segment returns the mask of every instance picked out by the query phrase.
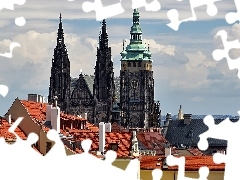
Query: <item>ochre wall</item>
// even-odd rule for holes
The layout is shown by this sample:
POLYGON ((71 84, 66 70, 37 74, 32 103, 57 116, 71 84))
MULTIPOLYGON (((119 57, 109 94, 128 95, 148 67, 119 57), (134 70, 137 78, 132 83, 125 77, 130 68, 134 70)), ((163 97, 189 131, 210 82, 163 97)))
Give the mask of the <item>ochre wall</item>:
MULTIPOLYGON (((210 171, 208 178, 208 180, 223 180, 224 178, 224 171, 210 171)), ((177 171, 169 171, 163 170, 163 175, 161 180, 177 180, 177 171), (175 175, 175 179, 174 177, 175 175)), ((141 170, 140 173, 141 180, 152 180, 152 170, 141 170)), ((199 179, 199 175, 198 171, 185 171, 185 176, 187 177, 199 179)))

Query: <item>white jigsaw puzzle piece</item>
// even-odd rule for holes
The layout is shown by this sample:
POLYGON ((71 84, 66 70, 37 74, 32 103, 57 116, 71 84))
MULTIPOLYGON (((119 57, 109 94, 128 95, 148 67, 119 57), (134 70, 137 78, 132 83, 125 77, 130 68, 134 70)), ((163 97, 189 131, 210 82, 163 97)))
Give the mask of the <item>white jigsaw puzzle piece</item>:
MULTIPOLYGON (((218 12, 218 10, 215 4, 214 3, 222 0, 189 0, 191 8, 192 15, 193 16, 182 20, 179 20, 179 13, 176 9, 172 9, 167 12, 167 15, 170 21, 171 22, 167 24, 169 27, 176 31, 179 29, 179 25, 184 22, 191 21, 196 21, 197 19, 196 15, 195 10, 196 7, 200 7, 204 5, 207 5, 207 14, 210 16, 215 16, 218 12)), ((177 1, 181 2, 184 0, 179 0, 177 1)))
POLYGON ((184 156, 180 157, 174 157, 173 155, 169 155, 166 160, 167 164, 170 166, 178 166, 178 169, 177 180, 207 180, 207 179, 209 175, 209 168, 207 167, 203 167, 199 168, 199 178, 197 179, 193 178, 185 177, 185 158, 184 156))
POLYGON ((240 1, 238 0, 234 0, 237 11, 238 12, 233 12, 227 13, 225 17, 226 21, 228 24, 232 24, 236 22, 236 21, 240 21, 240 1))
POLYGON ((25 4, 26 0, 0 0, 0 10, 4 9, 13 10, 14 10, 14 4, 21 5, 25 4))
POLYGON ((21 47, 19 43, 15 42, 12 42, 10 45, 10 52, 9 53, 5 52, 4 54, 0 53, 0 57, 1 56, 8 58, 12 58, 13 57, 12 53, 14 48, 17 47, 21 47))
POLYGON ((152 172, 152 180, 160 180, 162 177, 163 173, 161 169, 154 169, 152 172))
MULTIPOLYGON (((198 146, 200 150, 206 150, 208 147, 207 139, 210 138, 214 138, 218 139, 227 140, 227 144, 226 155, 217 153, 213 155, 213 160, 216 164, 225 163, 225 165, 224 180, 231 180, 233 176, 235 179, 240 179, 238 164, 240 162, 239 143, 238 145, 239 137, 238 133, 240 128, 240 123, 239 119, 237 122, 231 122, 228 117, 223 121, 217 125, 215 123, 213 117, 209 115, 204 118, 204 123, 208 126, 208 130, 200 135, 199 134, 200 139, 198 143, 198 146), (231 129, 230 131, 225 131, 228 130, 231 129)), ((238 111, 239 116, 240 115, 240 111, 238 111)))
POLYGON ((119 1, 121 2, 112 5, 107 6, 103 6, 101 0, 96 0, 93 2, 84 2, 82 5, 82 7, 83 11, 89 13, 91 11, 95 11, 96 13, 96 20, 99 21, 103 21, 101 20, 105 19, 119 15, 125 12, 121 4, 121 3, 122 0, 119 1))
POLYGON ((214 60, 219 61, 223 59, 224 58, 228 59, 227 60, 228 65, 230 70, 237 69, 238 69, 238 77, 240 80, 240 58, 235 59, 231 59, 229 55, 229 51, 232 49, 239 49, 240 47, 240 43, 238 39, 233 41, 227 41, 227 36, 228 36, 226 31, 225 30, 221 30, 215 35, 217 36, 221 36, 222 41, 223 43, 224 49, 217 49, 213 51, 212 55, 214 60))
POLYGON ((66 156, 65 146, 64 145, 61 140, 59 135, 56 130, 52 129, 47 132, 47 137, 50 141, 54 141, 56 143, 53 146, 46 155, 47 156, 51 156, 49 157, 54 158, 66 156))
POLYGON ((146 0, 132 0, 132 9, 136 9, 138 8, 145 7, 146 11, 159 11, 161 9, 161 5, 158 0, 154 0, 150 3, 147 3, 146 0))
POLYGON ((8 95, 9 89, 6 85, 0 85, 0 95, 3 95, 1 96, 6 97, 7 93, 8 95))

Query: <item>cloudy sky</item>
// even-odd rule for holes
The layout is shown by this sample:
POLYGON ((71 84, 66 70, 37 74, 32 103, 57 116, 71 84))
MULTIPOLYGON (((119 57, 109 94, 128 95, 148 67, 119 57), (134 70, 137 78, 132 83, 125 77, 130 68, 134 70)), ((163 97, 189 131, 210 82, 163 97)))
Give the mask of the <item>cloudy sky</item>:
MULTIPOLYGON (((219 30, 224 29, 229 32, 230 39, 234 40, 240 37, 240 24, 226 24, 225 16, 228 12, 236 11, 235 5, 233 0, 225 0, 216 3, 218 10, 218 14, 213 17, 208 16, 206 12, 206 6, 199 7, 195 9, 198 20, 195 22, 189 22, 181 24, 177 32, 165 25, 170 22, 167 16, 168 9, 176 8, 180 13, 180 19, 191 17, 190 5, 185 3, 174 0, 161 0, 162 9, 157 12, 147 12, 144 7, 139 9, 140 13, 140 21, 143 32, 143 40, 150 43, 150 49, 152 53, 155 84, 155 99, 160 101, 163 114, 170 112, 177 115, 180 103, 182 105, 184 113, 201 114, 226 114, 237 115, 237 111, 240 110, 240 80, 237 76, 237 70, 229 70, 226 60, 217 62, 213 59, 211 54, 215 47, 221 47, 221 39, 213 37, 219 30)), ((0 57, 0 84, 6 84, 9 88, 9 94, 4 98, 0 95, 0 115, 5 114, 15 98, 27 99, 27 93, 37 93, 47 97, 48 91, 50 72, 53 50, 56 45, 56 32, 58 28, 59 17, 59 13, 62 13, 66 44, 69 52, 69 56, 71 63, 71 75, 77 77, 82 69, 84 74, 93 74, 96 56, 96 51, 98 36, 100 29, 100 22, 96 21, 95 16, 95 12, 85 13, 82 9, 83 0, 77 0, 70 2, 66 0, 27 0, 25 4, 20 6, 16 5, 14 11, 3 9, 0 13, 0 26, 1 30, 0 37, 0 53, 9 52, 9 46, 12 41, 20 43, 21 47, 15 48, 11 59, 0 57), (15 18, 21 16, 25 17, 26 25, 22 27, 16 26, 14 22, 15 18)), ((130 0, 123 0, 122 4, 125 11, 123 14, 107 19, 107 23, 110 45, 112 48, 112 57, 114 62, 115 74, 118 77, 120 68, 120 53, 122 49, 122 39, 129 39, 129 33, 132 22, 132 12, 130 0)), ((104 5, 109 5, 117 2, 120 0, 102 0, 104 5)), ((230 51, 231 57, 235 58, 239 58, 239 51, 230 51)))

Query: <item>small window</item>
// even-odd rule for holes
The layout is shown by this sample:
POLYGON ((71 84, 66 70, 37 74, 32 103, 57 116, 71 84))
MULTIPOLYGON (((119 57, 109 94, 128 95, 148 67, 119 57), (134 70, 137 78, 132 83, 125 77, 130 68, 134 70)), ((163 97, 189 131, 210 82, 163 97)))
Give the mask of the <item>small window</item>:
POLYGON ((131 63, 129 61, 128 66, 129 67, 131 67, 131 63))
POLYGON ((138 67, 141 67, 141 62, 138 62, 138 67))
POLYGON ((133 67, 136 67, 136 62, 133 62, 133 67))
POLYGON ((118 144, 116 143, 111 143, 110 145, 110 149, 114 151, 117 151, 118 149, 118 144))

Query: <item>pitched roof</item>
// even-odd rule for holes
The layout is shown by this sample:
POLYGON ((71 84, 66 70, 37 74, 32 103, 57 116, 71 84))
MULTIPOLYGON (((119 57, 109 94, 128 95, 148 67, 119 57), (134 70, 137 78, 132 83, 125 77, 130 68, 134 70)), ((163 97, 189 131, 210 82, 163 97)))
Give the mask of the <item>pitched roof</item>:
MULTIPOLYGON (((95 76, 93 75, 91 75, 83 74, 83 76, 92 94, 93 94, 93 88, 94 80, 95 76)), ((119 102, 120 94, 120 78, 118 77, 114 77, 115 89, 116 96, 119 102)), ((71 85, 70 89, 71 93, 72 93, 74 89, 77 82, 78 78, 71 78, 71 85)))
MULTIPOLYGON (((130 153, 132 145, 131 140, 132 142, 132 133, 130 132, 118 133, 110 132, 106 132, 105 135, 105 151, 107 151, 111 149, 111 144, 118 144, 118 148, 116 152, 118 157, 126 158, 130 157, 130 153)), ((98 151, 99 149, 99 133, 93 133, 88 132, 84 133, 77 133, 73 134, 73 137, 71 141, 77 143, 75 144, 76 150, 74 150, 78 153, 82 153, 81 144, 82 141, 86 139, 91 139, 92 141, 92 143, 90 151, 98 151)), ((65 144, 70 148, 71 148, 70 142, 67 141, 69 140, 64 140, 65 144)))
MULTIPOLYGON (((186 123, 185 125, 183 120, 173 120, 169 121, 168 129, 165 137, 170 143, 171 144, 175 146, 179 146, 182 144, 185 146, 192 146, 197 147, 197 144, 199 141, 200 140, 199 135, 207 131, 208 129, 208 127, 204 124, 203 120, 199 119, 193 119, 188 126, 186 123), (191 137, 191 133, 193 133, 193 138, 191 137)), ((221 140, 210 138, 208 139, 209 145, 210 146, 227 146, 227 141, 225 140, 221 140)), ((218 124, 224 120, 215 120, 215 124, 218 124)), ((239 120, 231 120, 231 121, 235 122, 239 120)))
MULTIPOLYGON (((77 147, 78 147, 74 152, 78 153, 82 153, 82 151, 80 148, 81 141, 85 139, 91 139, 92 141, 92 151, 98 151, 99 143, 99 128, 94 125, 90 123, 86 122, 86 129, 73 129, 69 127, 60 130, 63 135, 70 135, 72 136, 71 141, 74 142, 74 141, 78 143, 77 147)), ((114 132, 109 132, 111 133, 106 133, 106 150, 109 150, 111 143, 116 143, 118 144, 118 148, 117 153, 118 157, 124 157, 129 158, 131 149, 132 133, 130 132, 120 132, 116 133, 114 132)), ((45 132, 47 132, 51 128, 47 122, 45 122, 46 118, 46 105, 48 104, 43 103, 39 103, 31 101, 21 100, 22 105, 24 106, 29 114, 33 119, 34 120, 38 122, 45 132)), ((77 119, 79 120, 83 120, 83 119, 61 113, 60 115, 62 120, 68 121, 71 120, 73 121, 77 119)), ((65 145, 69 149, 73 149, 70 145, 68 140, 64 139, 63 140, 63 141, 65 145)))
MULTIPOLYGON (((7 120, 2 117, 0 117, 0 137, 2 137, 6 139, 10 139, 14 140, 16 139, 15 135, 9 132, 8 130, 11 126, 7 120)), ((15 130, 15 132, 21 139, 26 140, 27 138, 26 134, 18 127, 15 130)), ((14 122, 13 119, 12 122, 14 122)))
MULTIPOLYGON (((11 125, 5 118, 1 117, 0 118, 0 137, 3 137, 7 143, 15 142, 16 140, 16 136, 8 131, 8 130, 11 126, 11 125)), ((27 140, 27 135, 18 127, 17 126, 14 132, 18 135, 17 136, 23 140, 27 140)), ((41 154, 38 149, 34 146, 31 147, 36 151, 41 154)), ((11 119, 12 123, 12 124, 16 121, 12 120, 11 119)))
MULTIPOLYGON (((20 101, 27 111, 32 119, 40 125, 43 129, 43 130, 47 132, 51 128, 50 124, 47 123, 49 122, 45 122, 46 120, 46 107, 47 103, 42 103, 31 101, 22 100, 20 101)), ((70 134, 73 132, 98 132, 98 127, 88 122, 86 122, 86 129, 71 129, 67 127, 66 128, 65 130, 61 130, 62 133, 67 133, 67 130, 70 134)), ((61 112, 60 115, 60 119, 62 122, 65 121, 81 121, 85 120, 84 118, 80 118, 76 116, 65 114, 61 112)))
POLYGON ((137 138, 142 145, 143 146, 145 146, 144 149, 151 150, 156 150, 156 155, 164 155, 165 151, 165 145, 169 143, 168 142, 159 132, 137 132, 137 138))
MULTIPOLYGON (((188 171, 198 171, 200 167, 205 166, 206 166, 210 169, 209 170, 223 171, 225 169, 225 165, 224 163, 220 164, 215 164, 213 160, 213 156, 185 156, 185 170, 188 171)), ((163 163, 165 159, 165 157, 163 156, 142 156, 140 160, 140 165, 141 169, 145 170, 162 169, 163 167, 163 163), (156 164, 159 163, 158 165, 156 164)), ((168 169, 166 170, 173 170, 177 171, 178 170, 178 166, 168 166, 168 169)))

